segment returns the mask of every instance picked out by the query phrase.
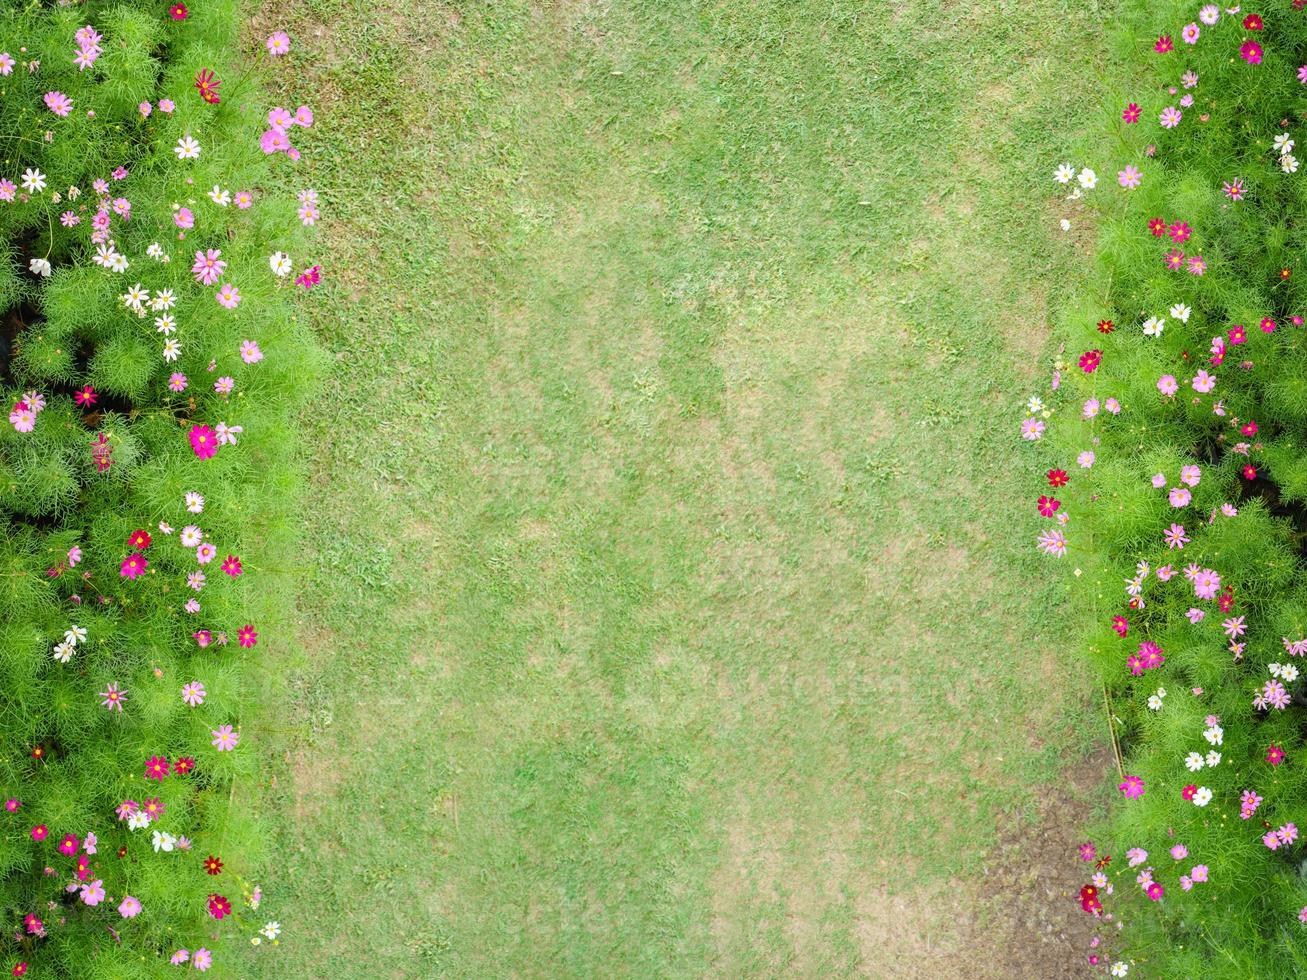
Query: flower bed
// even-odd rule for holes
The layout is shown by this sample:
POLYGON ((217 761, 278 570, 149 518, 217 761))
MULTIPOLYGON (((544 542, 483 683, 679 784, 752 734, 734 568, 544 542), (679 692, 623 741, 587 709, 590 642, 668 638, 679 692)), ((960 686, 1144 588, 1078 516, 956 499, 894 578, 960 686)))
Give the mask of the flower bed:
POLYGON ((1040 488, 1032 494, 1033 544, 1063 566, 1074 610, 1090 623, 1082 648, 1104 678, 1105 729, 1118 749, 1120 797, 1098 839, 1080 849, 1087 879, 1078 901, 1105 926, 1087 955, 1090 966, 1115 976, 1290 977, 1307 971, 1307 860, 1297 827, 1307 825, 1306 689, 1299 663, 1307 648, 1307 347, 1303 207, 1307 200, 1307 171, 1296 156, 1307 129, 1307 0, 1278 0, 1272 9, 1231 12, 1215 5, 1135 4, 1121 16, 1124 45, 1144 67, 1113 103, 1110 133, 1089 165, 1066 163, 1055 170, 1068 198, 1098 205, 1100 235, 1097 261, 1059 325, 1066 355, 1056 363, 1048 396, 1032 398, 1019 431, 1039 456, 1040 488), (1117 177, 1099 182, 1095 166, 1117 177))
MULTIPOLYGON (((275 943, 280 927, 261 918, 256 884, 261 834, 236 790, 257 772, 257 734, 241 726, 267 645, 283 633, 287 591, 278 563, 293 536, 298 475, 292 450, 294 416, 318 369, 319 354, 293 311, 319 277, 316 266, 294 275, 305 227, 317 221, 320 206, 313 190, 290 193, 298 137, 313 121, 311 109, 260 108, 256 67, 240 64, 227 45, 237 32, 236 4, 105 5, 0 13, 0 235, 8 246, 0 270, 0 383, 10 409, 0 437, 0 903, 7 917, 3 968, 18 976, 140 976, 219 966, 231 942, 275 943)), ((291 40, 277 33, 267 43, 270 59, 286 56, 291 40)))

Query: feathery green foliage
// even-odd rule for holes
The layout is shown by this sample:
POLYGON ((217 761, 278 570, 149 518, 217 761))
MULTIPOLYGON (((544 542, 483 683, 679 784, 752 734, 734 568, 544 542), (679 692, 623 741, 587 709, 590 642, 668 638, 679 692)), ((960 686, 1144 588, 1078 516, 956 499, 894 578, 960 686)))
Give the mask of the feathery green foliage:
POLYGON ((168 958, 177 948, 214 950, 222 976, 223 943, 245 942, 261 923, 238 911, 261 857, 261 831, 232 787, 256 771, 256 752, 239 726, 255 685, 251 665, 283 627, 286 602, 279 566, 294 536, 297 477, 291 422, 319 367, 317 348, 294 314, 293 283, 270 268, 270 254, 302 250, 294 197, 264 191, 287 157, 260 151, 266 121, 251 67, 236 62, 230 42, 239 26, 235 2, 216 0, 175 21, 162 4, 90 4, 74 9, 27 8, 0 13, 0 50, 19 60, 11 75, 0 77, 0 177, 17 183, 26 171, 39 171, 45 182, 0 203, 0 392, 13 412, 0 429, 0 797, 22 802, 15 812, 0 812, 0 968, 27 962, 33 976, 86 978, 171 975, 168 958), (79 890, 74 857, 56 848, 68 833, 82 846, 89 831, 99 839, 83 880, 103 882, 104 898, 93 906, 79 890), (115 808, 157 797, 165 809, 149 826, 132 829, 115 808), (190 272, 193 252, 218 249, 226 271, 205 286, 190 272), (236 437, 207 459, 187 439, 200 426, 236 437), (101 35, 93 65, 77 68, 75 34, 87 24, 101 35), (200 68, 212 70, 224 82, 217 105, 201 100, 192 82, 200 68), (207 196, 208 188, 252 192, 252 206, 221 205, 207 196), (233 751, 214 748, 214 731, 227 724, 244 737, 233 751), (229 898, 237 914, 217 922, 209 913, 208 895, 229 898), (183 544, 181 530, 192 523, 217 554, 183 544), (207 690, 202 705, 183 704, 182 687, 196 680, 207 690), (170 773, 158 782, 145 777, 152 756, 171 760, 170 773), (42 100, 52 91, 71 99, 72 112, 59 116, 42 100), (155 831, 191 841, 190 848, 151 846, 155 831), (239 288, 240 301, 230 308, 214 300, 225 282, 239 288), (199 157, 182 159, 174 149, 188 135, 200 145, 199 157), (130 894, 143 908, 134 918, 120 914, 119 903, 130 894), (121 712, 101 704, 114 689, 127 692, 121 712), (212 853, 227 867, 212 877, 201 862, 212 853), (236 642, 247 625, 258 633, 257 646, 236 642), (175 360, 160 355, 166 338, 179 342, 175 360), (105 258, 105 246, 127 260, 126 269, 105 258), (143 574, 129 576, 128 560, 144 560, 143 574), (186 503, 190 493, 203 495, 202 512, 186 503), (194 758, 194 770, 179 775, 180 758, 194 758), (235 382, 229 395, 214 385, 223 376, 235 382), (194 227, 173 219, 189 208, 194 227), (135 283, 146 299, 126 302, 135 283), (95 236, 97 211, 108 230, 95 236))
POLYGON ((1051 476, 1038 493, 1062 503, 1041 525, 1045 547, 1073 566, 1073 599, 1090 623, 1083 646, 1108 687, 1126 777, 1141 777, 1144 795, 1119 802, 1103 832, 1113 893, 1097 892, 1104 910, 1126 920, 1123 931, 1110 930, 1108 955, 1149 977, 1293 977, 1307 964, 1307 929, 1297 915, 1307 902, 1303 844, 1274 830, 1307 823, 1307 747, 1304 743, 1303 685, 1295 666, 1307 634, 1307 587, 1302 578, 1307 531, 1307 298, 1300 261, 1307 239, 1300 215, 1307 200, 1307 173, 1275 138, 1282 133, 1301 144, 1307 93, 1297 71, 1307 60, 1307 13, 1286 2, 1232 16, 1190 3, 1130 4, 1117 21, 1117 45, 1141 67, 1128 84, 1109 89, 1110 133, 1090 158, 1103 172, 1090 200, 1102 200, 1098 261, 1059 324, 1069 357, 1039 454, 1044 467, 1069 471, 1068 486, 1051 476), (1116 176, 1131 165, 1143 174, 1141 186, 1126 190, 1116 176), (1264 798, 1254 813, 1240 814, 1245 790, 1264 798), (1182 111, 1180 124, 1167 129, 1160 119, 1168 106, 1182 111), (1147 850, 1148 857, 1128 867, 1126 848, 1147 850), (1163 891, 1146 897, 1145 868, 1163 891), (1272 745, 1288 754, 1283 764, 1267 760, 1272 745), (1142 111, 1136 124, 1122 116, 1132 102, 1142 111), (1175 524, 1184 529, 1171 547, 1163 537, 1175 524), (1172 38, 1173 51, 1154 50, 1160 35, 1172 38), (1181 34, 1192 23, 1200 32, 1192 45, 1181 34), (1158 337, 1142 328, 1163 319, 1158 337))

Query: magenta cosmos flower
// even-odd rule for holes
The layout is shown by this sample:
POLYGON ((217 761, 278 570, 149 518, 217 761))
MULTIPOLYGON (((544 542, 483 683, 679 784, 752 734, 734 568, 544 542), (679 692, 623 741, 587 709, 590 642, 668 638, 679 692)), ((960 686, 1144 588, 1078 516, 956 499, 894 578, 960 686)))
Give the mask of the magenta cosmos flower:
POLYGON ((1252 65, 1259 65, 1262 61, 1263 50, 1259 43, 1250 39, 1241 45, 1239 51, 1241 57, 1248 63, 1252 65))
POLYGON ((134 581, 139 576, 144 573, 148 565, 148 560, 138 553, 134 553, 123 560, 120 567, 120 575, 134 581))
POLYGON ((1137 123, 1141 115, 1140 107, 1134 103, 1129 103, 1123 112, 1122 116, 1124 123, 1131 124, 1137 123))
POLYGON ((243 648, 253 648, 257 643, 258 634, 252 625, 247 624, 238 631, 238 643, 243 648))
POLYGON ((170 765, 166 757, 158 756, 152 756, 147 761, 145 769, 145 774, 146 778, 153 779, 157 781, 163 781, 169 773, 170 769, 170 765))
POLYGON ((1142 796, 1144 792, 1144 784, 1142 778, 1136 775, 1125 776, 1125 780, 1117 787, 1127 799, 1136 799, 1142 796))
POLYGON ((195 455, 201 459, 208 459, 214 456, 218 447, 218 440, 214 431, 207 426, 196 424, 190 431, 189 437, 195 455))

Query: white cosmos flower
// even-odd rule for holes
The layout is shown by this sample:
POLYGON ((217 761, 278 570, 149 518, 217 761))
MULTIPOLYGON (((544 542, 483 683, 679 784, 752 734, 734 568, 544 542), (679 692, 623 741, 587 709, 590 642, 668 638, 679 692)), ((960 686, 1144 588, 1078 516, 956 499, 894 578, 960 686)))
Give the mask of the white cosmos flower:
POLYGON ((1069 184, 1075 176, 1076 172, 1075 167, 1069 163, 1062 163, 1057 167, 1054 177, 1055 181, 1064 185, 1069 184))
POLYGON ((74 650, 73 644, 66 642, 62 642, 53 647, 53 655, 54 659, 61 663, 66 663, 70 660, 74 650))
POLYGON ((1193 800, 1194 804, 1199 807, 1204 807, 1211 801, 1213 794, 1211 790, 1204 786, 1200 786, 1195 793, 1193 800))
POLYGON ((176 339, 168 338, 164 343, 162 354, 165 361, 170 362, 176 361, 180 357, 181 351, 180 345, 176 339))
POLYGON ((115 252, 110 258, 109 267, 112 271, 118 273, 125 272, 130 265, 125 255, 115 252))
POLYGON ((1191 314, 1191 309, 1183 303, 1177 303, 1169 311, 1171 316, 1186 324, 1191 314))
POLYGON ((177 145, 173 150, 180 160, 192 159, 196 159, 200 156, 201 146, 194 138, 188 134, 179 140, 177 145))
POLYGON ((79 626, 74 625, 64 632, 64 641, 74 645, 86 641, 88 635, 86 629, 79 626))
POLYGON ((214 203, 222 207, 228 206, 231 201, 231 195, 229 191, 221 189, 220 186, 215 184, 212 190, 208 192, 208 196, 214 203))
POLYGON ((1291 174, 1296 172, 1298 168, 1298 160, 1291 154, 1286 154, 1281 157, 1280 164, 1283 172, 1291 174))
POLYGON ((1078 175, 1078 181, 1081 187, 1086 190, 1092 190, 1096 185, 1097 181, 1097 177, 1094 171, 1089 168, 1083 168, 1078 175))
POLYGON ((1156 337, 1160 337, 1164 331, 1165 321, 1163 318, 1151 317, 1143 323, 1143 332, 1145 336, 1156 337))
POLYGON ((1190 752, 1185 758, 1185 764, 1189 771, 1198 771, 1202 769, 1204 765, 1204 758, 1199 752, 1190 752))
POLYGON ((29 267, 31 272, 41 277, 50 277, 52 270, 51 263, 45 258, 38 257, 30 260, 29 267))
POLYGON ((46 177, 37 169, 27 168, 24 173, 21 182, 24 189, 32 193, 37 193, 45 189, 46 185, 46 177))
POLYGON ((174 318, 169 314, 164 314, 155 318, 154 322, 156 326, 157 332, 164 334, 166 336, 172 334, 176 328, 174 318))
POLYGON ((1222 757, 1220 753, 1213 750, 1208 752, 1206 756, 1206 762, 1209 767, 1213 767, 1219 765, 1222 757))
POLYGON ((1281 133, 1274 138, 1274 147, 1279 154, 1283 155, 1291 153, 1294 148, 1294 141, 1288 133, 1281 133))
POLYGON ((278 277, 283 277, 289 273, 293 268, 293 264, 290 256, 285 253, 278 251, 273 254, 269 259, 269 263, 272 270, 278 277))

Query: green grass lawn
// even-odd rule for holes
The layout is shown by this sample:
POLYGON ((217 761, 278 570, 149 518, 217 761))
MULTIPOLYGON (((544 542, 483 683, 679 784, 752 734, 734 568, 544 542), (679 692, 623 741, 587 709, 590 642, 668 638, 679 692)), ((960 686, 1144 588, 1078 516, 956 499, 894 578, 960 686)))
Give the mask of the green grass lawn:
POLYGON ((1022 813, 1101 732, 1085 679, 1058 648, 1060 609, 1017 513, 1031 484, 1015 463, 1020 403, 1042 385, 1047 310, 1079 254, 1057 235, 1048 179, 1086 105, 1098 51, 1095 13, 1069 1, 978 5, 850 0, 389 4, 349 0, 275 0, 259 21, 296 39, 284 97, 318 110, 300 173, 324 195, 328 248, 314 318, 336 366, 304 426, 312 468, 298 640, 270 652, 284 692, 265 712, 276 780, 257 800, 275 836, 265 888, 285 941, 249 960, 258 976, 571 977, 942 975, 973 956, 956 924, 984 907, 980 866, 1002 812, 1022 813))

